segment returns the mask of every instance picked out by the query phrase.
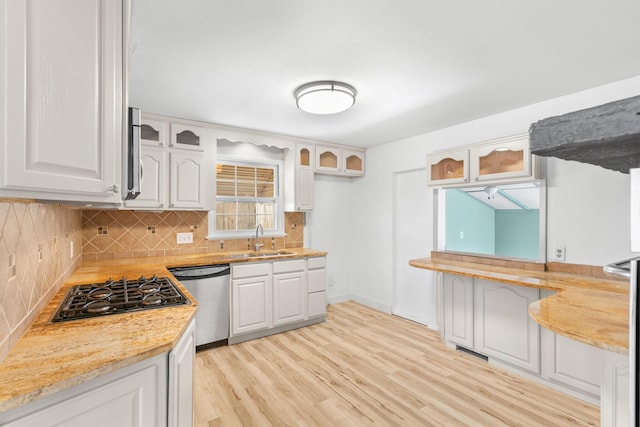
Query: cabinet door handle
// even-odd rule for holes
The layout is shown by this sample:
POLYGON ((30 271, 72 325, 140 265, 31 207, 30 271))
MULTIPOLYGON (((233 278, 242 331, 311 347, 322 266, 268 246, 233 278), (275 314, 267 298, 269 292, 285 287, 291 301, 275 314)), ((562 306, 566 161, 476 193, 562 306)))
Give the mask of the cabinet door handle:
POLYGON ((112 186, 108 187, 106 191, 109 192, 111 192, 115 194, 119 193, 120 189, 119 185, 115 184, 112 186))

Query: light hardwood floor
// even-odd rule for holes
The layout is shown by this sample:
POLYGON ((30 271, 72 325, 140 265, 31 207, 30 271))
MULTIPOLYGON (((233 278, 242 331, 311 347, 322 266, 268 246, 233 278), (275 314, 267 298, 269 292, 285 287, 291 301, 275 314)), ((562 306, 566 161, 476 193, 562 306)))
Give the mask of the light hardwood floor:
POLYGON ((421 325, 351 302, 330 305, 326 322, 308 327, 240 344, 201 351, 196 354, 195 381, 195 426, 204 426, 443 426, 552 426, 599 425, 599 408, 492 366, 472 356, 444 347, 438 334, 421 325))

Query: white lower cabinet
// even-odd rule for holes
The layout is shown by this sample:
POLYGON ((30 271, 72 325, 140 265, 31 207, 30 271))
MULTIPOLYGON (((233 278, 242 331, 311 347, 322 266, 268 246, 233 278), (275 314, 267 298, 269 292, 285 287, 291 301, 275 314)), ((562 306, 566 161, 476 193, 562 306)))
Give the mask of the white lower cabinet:
POLYGON ((168 403, 168 426, 173 427, 192 426, 194 417, 193 410, 193 381, 195 357, 195 319, 189 326, 174 348, 169 354, 168 403))
POLYGON ((630 405, 629 360, 628 356, 615 353, 608 351, 603 351, 602 378, 601 409, 601 426, 606 427, 625 427, 630 426, 630 405))
POLYGON ((474 284, 474 349, 478 352, 511 364, 536 374, 540 374, 540 361, 539 356, 540 346, 539 326, 528 314, 528 306, 539 299, 539 289, 475 279, 474 284))
POLYGON ((135 364, 90 380, 51 395, 39 399, 10 411, 0 414, 0 425, 10 427, 58 426, 63 427, 110 427, 114 426, 133 427, 174 427, 191 426, 193 418, 192 392, 193 382, 193 361, 195 352, 194 335, 195 326, 193 320, 172 352, 161 354, 135 364))
MULTIPOLYGON (((598 400, 600 396, 602 377, 602 370, 597 368, 602 366, 604 350, 555 333, 545 328, 541 328, 541 372, 543 378, 593 396, 594 400, 598 400)), ((541 291, 541 298, 549 296, 554 292, 546 291, 541 291)))
MULTIPOLYGON (((444 324, 443 337, 448 346, 460 346, 488 357, 489 361, 515 371, 533 375, 546 384, 585 400, 596 404, 602 395, 604 409, 605 386, 607 371, 602 371, 604 351, 600 349, 554 333, 538 325, 528 314, 528 307, 532 302, 551 295, 551 291, 541 291, 537 289, 449 274, 442 274, 442 315, 444 324)), ((619 385, 609 385, 615 390, 619 390, 619 385)), ((616 367, 620 373, 623 368, 616 367)), ((609 376, 611 382, 615 375, 609 376)))
POLYGON ((308 269, 307 273, 308 291, 307 317, 310 318, 326 315, 326 257, 315 257, 308 259, 308 269))
POLYGON ((297 259, 288 261, 274 262, 273 267, 273 312, 274 316, 272 325, 277 326, 305 320, 307 311, 307 286, 305 274, 306 270, 306 259, 297 259))
POLYGON ((470 349, 474 349, 474 330, 473 318, 474 314, 473 299, 473 278, 464 276, 459 276, 448 274, 444 274, 444 312, 445 340, 454 344, 470 349))
MULTIPOLYGON (((126 427, 153 427, 166 425, 166 401, 162 401, 166 396, 167 387, 166 378, 166 354, 136 364, 127 369, 125 369, 91 380, 84 384, 58 393, 33 403, 34 407, 46 402, 46 406, 5 424, 0 416, 0 424, 9 427, 59 426, 70 427, 82 427, 86 426, 101 427, 121 426, 126 427)), ((30 404, 18 409, 29 409, 30 404)))
POLYGON ((232 267, 232 282, 231 329, 231 335, 237 335, 269 328, 273 326, 272 315, 272 263, 251 263, 232 267))
POLYGON ((519 368, 538 374, 540 369, 539 352, 539 327, 528 315, 527 308, 530 303, 539 299, 538 289, 516 286, 449 274, 444 274, 443 282, 444 304, 444 335, 447 342, 476 352, 502 362, 506 362, 519 368))
POLYGON ((246 263, 232 266, 231 281, 232 288, 231 297, 231 334, 229 342, 231 344, 259 336, 267 335, 293 327, 302 326, 320 321, 326 313, 326 276, 324 270, 325 256, 316 258, 285 260, 260 263, 246 263))

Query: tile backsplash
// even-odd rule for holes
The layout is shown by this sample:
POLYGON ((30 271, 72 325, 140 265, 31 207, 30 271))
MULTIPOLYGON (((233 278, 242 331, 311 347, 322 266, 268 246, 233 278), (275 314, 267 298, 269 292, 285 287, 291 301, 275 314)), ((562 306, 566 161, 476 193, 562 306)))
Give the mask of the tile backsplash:
MULTIPOLYGON (((253 246, 253 239, 206 240, 208 220, 206 212, 179 211, 158 213, 148 212, 112 210, 82 210, 55 205, 6 199, 0 199, 0 362, 30 325, 43 307, 73 272, 81 258, 89 260, 150 256, 204 253, 224 251, 245 250, 253 246), (177 232, 193 232, 193 243, 177 245, 175 237, 177 232)), ((286 213, 285 218, 286 237, 260 239, 266 249, 303 247, 304 217, 302 213, 286 213)))
POLYGON ((4 359, 10 349, 30 325, 43 307, 64 282, 75 268, 81 254, 82 235, 80 210, 62 207, 51 204, 32 203, 5 199, 0 199, 0 360, 4 359))
MULTIPOLYGON (((207 240, 208 220, 206 212, 190 211, 172 211, 158 212, 103 210, 82 210, 82 252, 84 260, 92 260, 154 256, 194 254, 253 249, 254 238, 215 240, 207 240), (176 235, 185 232, 193 232, 193 243, 177 244, 176 235)), ((304 238, 304 217, 302 212, 285 213, 285 228, 286 236, 277 238, 265 237, 259 239, 265 249, 302 247, 304 238)))

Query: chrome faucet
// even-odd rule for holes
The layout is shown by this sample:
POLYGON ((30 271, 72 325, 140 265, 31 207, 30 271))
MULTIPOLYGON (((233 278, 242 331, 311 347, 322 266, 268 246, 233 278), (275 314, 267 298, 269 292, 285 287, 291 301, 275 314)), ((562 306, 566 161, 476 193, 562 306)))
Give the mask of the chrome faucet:
POLYGON ((256 228, 255 246, 255 250, 257 253, 264 244, 262 243, 258 243, 258 232, 260 231, 263 236, 264 234, 263 228, 261 224, 258 224, 256 228))

